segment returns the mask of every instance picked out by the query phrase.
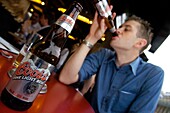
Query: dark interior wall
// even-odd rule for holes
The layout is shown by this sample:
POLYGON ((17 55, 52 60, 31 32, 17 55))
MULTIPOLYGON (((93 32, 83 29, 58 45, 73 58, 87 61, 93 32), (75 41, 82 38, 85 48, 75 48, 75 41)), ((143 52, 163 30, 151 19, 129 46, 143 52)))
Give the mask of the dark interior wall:
MULTIPOLYGON (((170 21, 162 21, 164 22, 164 23, 160 30, 157 32, 157 35, 156 33, 154 39, 151 44, 152 45, 149 51, 153 53, 159 48, 164 41, 166 41, 167 38, 170 34, 170 21)), ((170 20, 170 18, 168 19, 170 20)))
POLYGON ((20 24, 16 21, 15 21, 13 16, 0 4, 0 36, 2 37, 6 37, 8 33, 7 34, 8 31, 15 32, 18 28, 20 24))
POLYGON ((0 36, 11 43, 13 42, 12 39, 13 41, 13 37, 8 33, 9 31, 13 32, 17 31, 18 27, 19 29, 20 23, 19 23, 13 19, 15 18, 10 14, 11 13, 7 11, 2 5, 1 3, 0 5, 0 36))

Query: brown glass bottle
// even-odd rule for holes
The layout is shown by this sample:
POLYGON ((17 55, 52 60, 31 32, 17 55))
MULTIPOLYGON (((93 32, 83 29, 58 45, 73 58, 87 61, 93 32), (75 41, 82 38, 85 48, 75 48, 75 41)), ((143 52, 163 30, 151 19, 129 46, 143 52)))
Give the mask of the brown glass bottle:
POLYGON ((68 36, 70 33, 75 23, 75 21, 78 15, 82 9, 82 6, 78 3, 79 4, 74 4, 75 6, 73 7, 64 14, 53 24, 51 28, 52 28, 49 32, 46 37, 44 37, 43 41, 33 47, 31 50, 32 53, 35 54, 41 58, 55 66, 56 65, 57 65, 60 55, 60 53, 65 45, 67 40, 68 36))
POLYGON ((115 29, 114 22, 112 18, 112 13, 107 1, 108 0, 94 0, 94 6, 98 12, 101 17, 105 18, 105 21, 107 26, 111 33, 114 33, 115 29))
POLYGON ((82 7, 80 3, 74 2, 73 3, 69 9, 51 26, 49 31, 46 36, 44 36, 43 40, 38 43, 31 48, 29 53, 25 56, 21 63, 16 70, 13 77, 10 80, 7 85, 4 89, 1 94, 1 101, 10 108, 15 109, 13 110, 23 111, 29 109, 32 105, 34 101, 34 100, 45 83, 48 79, 50 75, 51 69, 49 66, 55 66, 58 62, 60 57, 60 53, 66 42, 68 36, 72 30, 79 13, 81 12, 83 7, 82 7))

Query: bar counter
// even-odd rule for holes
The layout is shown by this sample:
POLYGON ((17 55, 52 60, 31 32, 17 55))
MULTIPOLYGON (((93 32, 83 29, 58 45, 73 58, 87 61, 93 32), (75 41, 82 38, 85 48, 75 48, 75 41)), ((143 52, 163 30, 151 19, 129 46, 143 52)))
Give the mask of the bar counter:
MULTIPOLYGON (((28 110, 24 111, 16 111, 11 109, 6 106, 0 101, 0 113, 94 113, 94 111, 93 109, 84 97, 77 91, 73 88, 69 86, 65 85, 61 83, 56 79, 56 75, 51 75, 48 81, 46 82, 48 87, 47 93, 43 94, 38 94, 38 95, 33 104, 28 110)), ((12 63, 16 57, 18 55, 2 49, 0 49, 0 90, 0 94, 10 78, 7 73, 12 67, 12 63), (7 58, 1 53, 4 52, 8 55, 11 55, 12 57, 7 58)))

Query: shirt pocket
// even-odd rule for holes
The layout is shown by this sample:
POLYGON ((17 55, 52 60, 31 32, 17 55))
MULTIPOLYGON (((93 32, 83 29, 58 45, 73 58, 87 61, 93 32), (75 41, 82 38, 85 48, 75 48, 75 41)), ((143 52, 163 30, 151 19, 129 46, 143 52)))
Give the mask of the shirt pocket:
POLYGON ((127 112, 129 108, 129 107, 132 103, 134 100, 136 96, 136 93, 127 91, 125 90, 119 90, 118 97, 116 105, 113 109, 113 111, 117 111, 121 113, 122 112, 127 112))

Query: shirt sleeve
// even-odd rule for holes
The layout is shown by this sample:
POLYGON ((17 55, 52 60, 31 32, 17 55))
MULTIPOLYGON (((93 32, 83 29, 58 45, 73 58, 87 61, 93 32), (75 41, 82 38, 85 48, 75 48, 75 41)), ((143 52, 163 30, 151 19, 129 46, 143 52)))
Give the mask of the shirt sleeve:
POLYGON ((100 66, 102 62, 106 51, 104 50, 106 49, 102 49, 94 53, 89 54, 86 58, 79 72, 79 81, 81 82, 89 78, 93 75, 96 74, 96 73, 100 66))
POLYGON ((135 100, 132 104, 128 113, 154 113, 159 99, 159 97, 161 90, 163 82, 164 75, 164 71, 159 67, 156 66, 154 69, 153 67, 149 74, 151 76, 145 76, 147 77, 145 82, 135 100))

